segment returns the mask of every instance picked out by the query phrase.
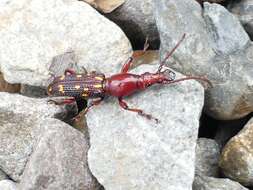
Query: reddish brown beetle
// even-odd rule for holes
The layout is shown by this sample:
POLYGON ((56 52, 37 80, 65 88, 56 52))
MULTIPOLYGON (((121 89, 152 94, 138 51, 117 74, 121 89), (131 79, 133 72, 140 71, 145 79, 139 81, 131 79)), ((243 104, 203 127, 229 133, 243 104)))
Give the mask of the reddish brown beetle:
POLYGON ((140 115, 145 117, 149 119, 155 119, 158 123, 158 119, 152 117, 152 115, 144 113, 141 109, 134 108, 130 108, 127 104, 122 98, 128 96, 138 91, 143 90, 154 84, 168 84, 175 83, 180 81, 189 80, 195 79, 204 81, 211 85, 210 81, 204 77, 193 76, 189 76, 175 80, 175 73, 167 68, 163 72, 162 69, 164 66, 165 62, 172 54, 183 40, 185 37, 185 33, 182 38, 172 50, 166 56, 159 66, 158 70, 154 73, 147 72, 139 75, 130 73, 128 72, 132 62, 134 58, 141 55, 145 52, 148 47, 147 43, 145 43, 143 51, 137 54, 133 54, 129 59, 123 66, 120 73, 107 77, 101 73, 93 72, 86 74, 78 74, 68 68, 62 76, 55 77, 52 83, 48 85, 47 91, 48 95, 55 96, 68 96, 69 98, 64 99, 61 103, 71 103, 79 99, 97 99, 90 102, 86 109, 79 113, 79 116, 86 113, 92 106, 97 105, 101 102, 106 95, 113 96, 118 98, 119 104, 123 109, 138 113, 140 115))

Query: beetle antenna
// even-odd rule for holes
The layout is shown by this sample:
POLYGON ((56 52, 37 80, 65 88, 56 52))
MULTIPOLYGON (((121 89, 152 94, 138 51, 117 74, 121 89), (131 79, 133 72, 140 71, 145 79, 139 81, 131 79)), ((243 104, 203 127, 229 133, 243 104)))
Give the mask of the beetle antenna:
POLYGON ((175 80, 169 81, 164 81, 163 84, 168 84, 175 83, 187 80, 191 80, 195 79, 196 80, 200 80, 206 82, 210 87, 214 87, 213 86, 210 80, 204 77, 196 76, 186 76, 188 77, 180 78, 175 80))
POLYGON ((167 53, 166 57, 162 60, 157 71, 157 73, 161 72, 161 70, 164 65, 166 61, 174 52, 178 47, 183 40, 185 39, 186 33, 184 33, 180 40, 176 45, 171 51, 167 53))

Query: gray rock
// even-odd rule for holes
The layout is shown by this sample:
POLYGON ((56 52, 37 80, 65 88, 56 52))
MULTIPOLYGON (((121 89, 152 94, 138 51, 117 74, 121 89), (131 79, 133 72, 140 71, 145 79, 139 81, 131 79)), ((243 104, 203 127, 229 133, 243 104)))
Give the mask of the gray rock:
POLYGON ((251 37, 252 39, 253 35, 253 4, 252 0, 244 0, 242 1, 230 1, 229 6, 228 4, 228 9, 237 16, 243 25, 245 29, 251 37))
MULTIPOLYGON (((153 86, 143 92, 138 93, 125 99, 130 107, 143 109, 146 113, 150 113, 161 121, 157 125, 153 120, 149 120, 131 112, 123 110, 118 104, 117 98, 109 98, 99 105, 87 113, 87 124, 89 128, 91 149, 90 147, 88 154, 88 162, 92 173, 105 188, 107 190, 113 190, 117 189, 126 190, 142 189, 149 190, 159 189, 182 190, 190 190, 193 182, 194 174, 195 151, 200 115, 203 104, 203 89, 200 84, 195 81, 187 81, 177 84, 165 86, 153 86)), ((142 73, 148 71, 157 71, 157 65, 146 65, 137 68, 133 73, 142 73)), ((182 76, 177 73, 178 77, 182 76)))
POLYGON ((8 177, 0 168, 0 181, 8 178, 8 177))
POLYGON ((3 190, 19 190, 17 186, 17 184, 10 180, 1 180, 0 183, 0 189, 3 190))
POLYGON ((248 189, 244 187, 237 182, 233 181, 229 179, 223 178, 216 178, 204 176, 196 176, 195 180, 193 184, 193 190, 246 190, 248 189))
POLYGON ((249 38, 243 27, 240 27, 240 21, 234 16, 227 11, 224 7, 217 4, 204 3, 204 18, 206 25, 208 31, 212 38, 212 44, 213 44, 212 48, 215 50, 216 54, 228 55, 229 54, 235 52, 239 50, 244 49, 245 45, 249 42, 249 38), (228 29, 233 29, 229 31, 228 30, 228 29))
MULTIPOLYGON (((160 36, 161 42, 161 57, 165 57, 165 53, 166 53, 172 49, 182 36, 185 32, 187 36, 185 40, 181 44, 179 48, 174 52, 173 57, 178 60, 176 61, 183 64, 180 66, 183 68, 187 67, 189 71, 189 68, 192 63, 201 65, 205 65, 215 54, 212 48, 210 48, 211 40, 211 36, 208 35, 208 31, 206 29, 204 20, 202 17, 202 12, 201 7, 196 1, 190 0, 181 0, 183 1, 171 0, 168 1, 164 0, 159 1, 152 1, 154 2, 156 21, 160 36)), ((172 67, 177 66, 172 64, 172 67)))
POLYGON ((219 161, 220 152, 220 148, 219 146, 214 140, 205 138, 199 138, 197 142, 196 151, 196 166, 195 171, 196 175, 202 175, 207 176, 218 177, 219 173, 218 163, 219 161))
POLYGON ((71 51, 75 52, 78 59, 78 65, 86 67, 89 70, 97 70, 106 73, 117 72, 124 61, 129 57, 131 48, 128 40, 122 31, 117 26, 101 15, 94 9, 87 4, 79 1, 51 0, 46 1, 34 0, 15 0, 11 1, 6 1, 2 3, 0 14, 0 38, 0 63, 1 70, 4 74, 6 80, 11 83, 22 83, 37 86, 46 85, 49 77, 49 69, 53 58, 58 55, 71 51))
POLYGON ((87 163, 87 153, 89 146, 82 133, 74 129, 70 126, 62 122, 55 119, 48 119, 39 124, 34 133, 37 139, 35 145, 34 143, 33 152, 26 166, 19 185, 20 190, 34 190, 32 189, 40 190, 44 189, 51 190, 60 190, 64 189, 71 190, 98 190, 100 186, 90 172, 87 163))
POLYGON ((116 9, 111 13, 109 14, 105 14, 106 17, 113 21, 122 28, 122 29, 128 37, 132 43, 134 47, 140 48, 138 45, 142 47, 145 41, 146 37, 148 37, 149 41, 150 47, 157 49, 159 46, 159 34, 157 30, 152 3, 152 0, 145 0, 147 1, 139 0, 126 0, 126 1, 123 5, 116 9))
POLYGON ((253 69, 252 65, 253 57, 252 44, 236 18, 224 8, 217 4, 204 3, 204 13, 197 1, 189 0, 183 0, 179 1, 175 0, 162 0, 153 2, 156 9, 156 19, 161 41, 161 57, 165 57, 165 53, 174 47, 184 33, 186 33, 186 38, 173 55, 173 59, 170 60, 171 67, 185 74, 196 75, 204 75, 212 81, 214 87, 207 90, 207 97, 205 100, 205 110, 208 114, 217 119, 228 120, 240 118, 253 111, 252 89, 252 75, 253 69))
MULTIPOLYGON (((66 68, 70 68, 75 70, 77 72, 83 72, 85 71, 79 69, 77 64, 78 60, 77 57, 74 52, 70 51, 71 52, 66 52, 62 54, 55 56, 52 60, 49 70, 51 76, 48 78, 47 82, 48 84, 52 82, 55 76, 63 75, 66 68)), ((33 86, 25 84, 21 84, 21 88, 20 93, 23 95, 31 97, 45 97, 47 96, 46 92, 46 88, 35 86, 33 86)))
POLYGON ((39 98, 38 97, 42 98, 43 97, 47 97, 46 88, 42 88, 37 86, 33 86, 24 84, 21 84, 21 86, 20 93, 25 96, 31 97, 35 97, 39 98))
POLYGON ((240 132, 235 136, 231 139, 229 141, 223 149, 222 152, 219 164, 224 174, 228 177, 245 185, 249 186, 253 186, 253 156, 252 158, 253 152, 253 119, 250 119, 250 120, 240 132))
POLYGON ((55 117, 56 115, 59 117, 65 117, 67 114, 65 108, 53 105, 47 103, 47 99, 37 99, 1 92, 0 95, 1 102, 0 103, 0 168, 12 179, 18 182, 22 173, 26 163, 31 153, 32 153, 34 136, 33 130, 38 124, 38 120, 42 121, 46 118, 55 117))

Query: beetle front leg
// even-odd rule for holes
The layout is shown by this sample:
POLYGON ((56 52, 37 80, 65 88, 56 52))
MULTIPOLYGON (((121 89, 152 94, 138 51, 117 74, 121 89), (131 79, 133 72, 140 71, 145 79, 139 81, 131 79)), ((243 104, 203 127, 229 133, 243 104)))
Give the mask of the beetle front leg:
POLYGON ((121 70, 121 73, 127 73, 129 70, 134 59, 143 55, 144 55, 149 46, 148 42, 148 38, 146 38, 146 39, 143 50, 142 51, 138 51, 134 52, 132 56, 128 58, 127 62, 124 64, 121 70))
POLYGON ((156 121, 157 124, 159 121, 158 119, 154 117, 150 114, 147 114, 142 111, 144 110, 133 108, 129 108, 126 102, 121 99, 123 98, 118 98, 119 104, 123 109, 130 111, 135 112, 144 117, 150 120, 153 119, 156 121))

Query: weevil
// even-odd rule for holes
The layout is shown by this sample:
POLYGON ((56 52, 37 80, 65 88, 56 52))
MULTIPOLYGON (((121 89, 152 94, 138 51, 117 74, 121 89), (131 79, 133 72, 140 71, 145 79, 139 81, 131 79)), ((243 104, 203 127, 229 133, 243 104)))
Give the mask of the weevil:
POLYGON ((142 110, 137 108, 130 108, 127 104, 123 99, 123 98, 132 94, 138 91, 144 90, 151 86, 155 84, 170 84, 186 80, 190 80, 195 79, 204 81, 211 85, 210 81, 207 78, 198 76, 187 76, 179 79, 175 79, 176 75, 173 71, 167 68, 163 72, 162 70, 166 61, 174 52, 185 37, 185 33, 180 40, 176 45, 171 51, 167 53, 166 57, 162 60, 159 66, 157 71, 153 73, 146 72, 139 75, 130 73, 129 70, 134 59, 135 58, 144 54, 148 47, 147 40, 145 44, 143 51, 133 54, 123 66, 120 73, 107 77, 103 73, 99 73, 95 71, 88 73, 77 73, 73 70, 69 69, 68 68, 62 76, 54 77, 54 80, 49 85, 47 89, 48 95, 53 96, 67 96, 68 98, 63 99, 62 103, 71 103, 79 99, 93 99, 84 110, 79 113, 79 117, 87 113, 91 107, 99 104, 103 100, 105 96, 113 96, 117 98, 120 106, 124 109, 130 111, 135 112, 144 117, 148 119, 154 119, 157 123, 159 120, 151 115, 146 113, 142 110))

